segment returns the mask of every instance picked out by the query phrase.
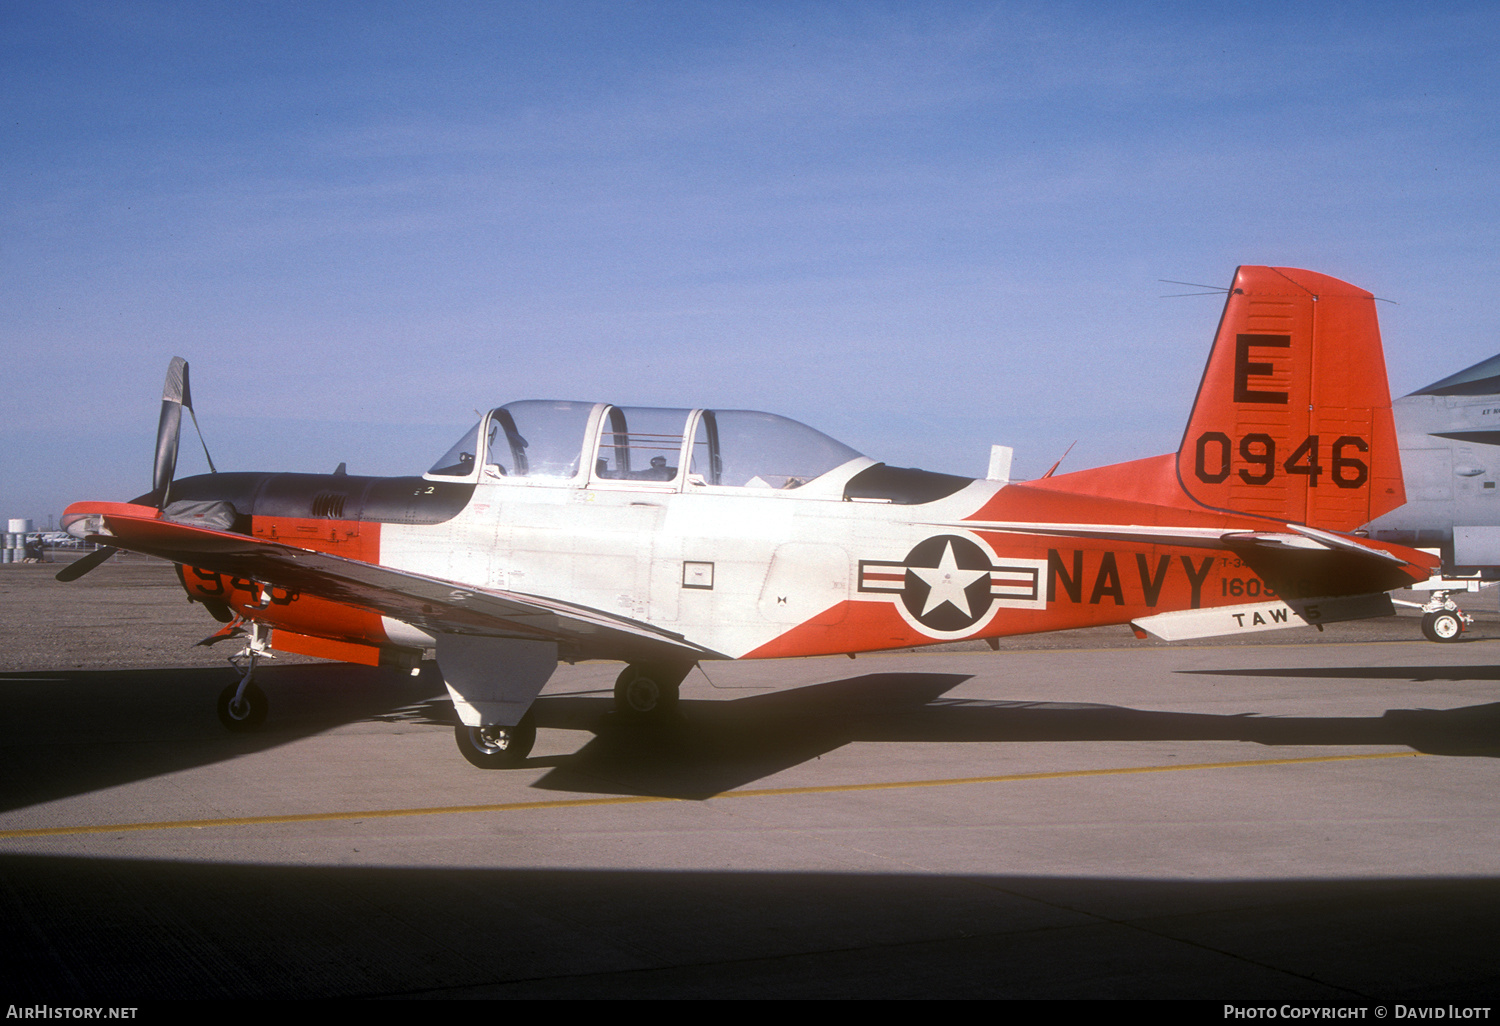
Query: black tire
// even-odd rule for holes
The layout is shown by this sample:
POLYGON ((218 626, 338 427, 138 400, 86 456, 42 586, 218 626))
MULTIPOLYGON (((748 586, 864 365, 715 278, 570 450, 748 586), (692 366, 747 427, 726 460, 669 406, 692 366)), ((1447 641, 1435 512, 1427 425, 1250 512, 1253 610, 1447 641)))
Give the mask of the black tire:
POLYGON ((1445 610, 1424 614, 1422 622, 1422 632, 1427 639, 1436 642, 1452 642, 1458 640, 1464 629, 1463 620, 1458 613, 1445 610))
POLYGON ((666 723, 676 717, 680 682, 664 683, 672 678, 650 668, 631 665, 621 672, 615 684, 615 707, 618 714, 631 722, 644 723, 666 723))
POLYGON ((220 693, 217 703, 218 717, 225 728, 231 732, 242 733, 257 731, 264 724, 269 708, 268 698, 256 684, 250 683, 246 689, 241 703, 236 706, 234 700, 239 684, 230 684, 220 693))
POLYGON ((529 710, 516 726, 491 726, 471 727, 460 724, 455 728, 455 740, 460 751, 471 764, 482 769, 506 769, 522 765, 532 750, 536 737, 536 728, 532 712, 529 710))

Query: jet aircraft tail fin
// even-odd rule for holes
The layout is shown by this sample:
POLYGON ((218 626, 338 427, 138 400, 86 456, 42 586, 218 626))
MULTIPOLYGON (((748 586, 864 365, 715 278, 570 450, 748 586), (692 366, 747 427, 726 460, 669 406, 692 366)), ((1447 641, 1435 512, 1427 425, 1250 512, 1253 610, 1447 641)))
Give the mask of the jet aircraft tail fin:
POLYGON ((1176 461, 1177 478, 1188 497, 1208 508, 1335 530, 1351 530, 1404 503, 1404 490, 1382 347, 1372 294, 1331 277, 1300 269, 1247 266, 1238 269, 1176 461))

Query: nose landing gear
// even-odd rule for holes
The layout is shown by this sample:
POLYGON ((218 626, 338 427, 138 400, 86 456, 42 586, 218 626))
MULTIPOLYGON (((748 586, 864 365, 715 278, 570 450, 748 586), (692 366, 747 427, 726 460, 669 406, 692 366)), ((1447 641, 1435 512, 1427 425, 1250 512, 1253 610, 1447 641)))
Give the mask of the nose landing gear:
POLYGON ((263 726, 269 710, 269 699, 252 680, 258 657, 272 657, 269 641, 269 627, 253 621, 249 623, 249 632, 245 648, 228 659, 237 670, 243 669, 240 681, 225 688, 218 697, 217 708, 218 717, 225 728, 235 733, 252 732, 263 726))
POLYGON ((269 702, 264 692, 247 678, 237 685, 229 685, 220 693, 217 703, 217 713, 224 727, 233 732, 253 732, 262 726, 268 714, 269 702))

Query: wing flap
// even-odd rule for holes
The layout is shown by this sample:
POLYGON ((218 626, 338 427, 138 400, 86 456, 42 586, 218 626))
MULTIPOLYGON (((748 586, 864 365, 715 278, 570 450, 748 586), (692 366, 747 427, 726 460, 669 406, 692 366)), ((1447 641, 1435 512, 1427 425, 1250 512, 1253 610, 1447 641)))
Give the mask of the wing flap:
POLYGON ((1149 632, 1162 640, 1177 641, 1309 626, 1394 615, 1394 607, 1388 593, 1313 599, 1300 599, 1174 611, 1137 618, 1131 622, 1135 629, 1149 632))

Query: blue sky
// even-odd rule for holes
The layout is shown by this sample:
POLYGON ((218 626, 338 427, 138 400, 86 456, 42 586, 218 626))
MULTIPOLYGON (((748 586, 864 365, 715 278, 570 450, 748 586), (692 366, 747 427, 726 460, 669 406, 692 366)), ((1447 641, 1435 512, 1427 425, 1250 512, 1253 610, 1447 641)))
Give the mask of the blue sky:
MULTIPOLYGON (((1238 263, 1290 264, 1335 274, 1395 302, 1379 305, 1396 395, 1500 352, 1500 313, 1486 286, 1496 270, 1500 12, 1493 4, 859 3, 0 3, 0 351, 7 385, 0 428, 0 515, 45 519, 76 498, 127 498, 146 490, 162 375, 172 354, 189 359, 198 414, 220 469, 418 473, 482 410, 518 398, 602 399, 630 404, 765 409, 799 418, 889 463, 981 476, 991 442, 1015 445, 1017 474, 1039 474, 1077 438, 1068 469, 1174 450, 1222 303, 1157 279, 1225 284, 1238 263)), ((204 466, 185 445, 182 473, 204 466)))

